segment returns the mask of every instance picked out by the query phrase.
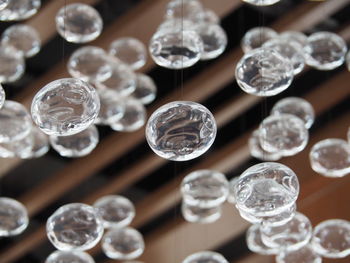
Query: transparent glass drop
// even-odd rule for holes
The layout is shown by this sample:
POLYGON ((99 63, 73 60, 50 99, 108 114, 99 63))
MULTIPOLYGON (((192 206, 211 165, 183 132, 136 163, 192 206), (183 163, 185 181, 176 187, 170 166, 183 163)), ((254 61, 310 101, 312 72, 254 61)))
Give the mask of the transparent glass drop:
POLYGON ((183 260, 182 263, 228 263, 228 261, 220 254, 216 252, 210 251, 201 251, 190 255, 183 260))
POLYGON ((216 206, 208 208, 204 208, 190 205, 183 201, 181 206, 181 210, 183 218, 187 221, 191 223, 196 223, 207 224, 212 223, 218 220, 221 216, 222 212, 221 205, 216 206))
POLYGON ((281 38, 288 39, 286 40, 298 42, 302 47, 305 47, 307 43, 307 36, 301 32, 295 31, 284 31, 278 36, 281 38))
POLYGON ((80 251, 54 251, 54 252, 50 254, 48 258, 46 259, 45 263, 95 263, 94 259, 88 254, 84 252, 80 251))
POLYGON ((0 10, 4 9, 4 7, 5 9, 8 4, 9 0, 0 0, 0 10))
POLYGON ((196 23, 205 23, 214 24, 218 24, 220 23, 220 19, 219 17, 213 10, 205 8, 202 12, 203 13, 200 13, 196 16, 198 17, 193 20, 196 23))
POLYGON ((21 52, 9 46, 0 46, 0 83, 9 83, 14 82, 21 78, 23 75, 25 71, 25 62, 21 53, 21 52))
POLYGON ((149 104, 155 100, 157 92, 157 88, 155 83, 152 78, 147 75, 141 73, 137 73, 139 74, 136 74, 136 87, 131 96, 139 100, 145 105, 149 104))
POLYGON ((267 246, 262 242, 261 237, 260 226, 257 224, 252 224, 248 229, 246 233, 246 243, 250 251, 251 251, 258 254, 265 255, 273 255, 278 254, 279 250, 278 248, 272 248, 267 246))
POLYGON ((100 109, 100 103, 98 95, 95 89, 87 83, 81 80, 72 78, 65 78, 63 79, 59 79, 49 83, 40 90, 35 96, 32 102, 31 111, 33 120, 38 127, 45 133, 49 135, 64 136, 72 135, 83 131, 93 123, 97 117, 100 109))
POLYGON ((251 156, 260 160, 265 161, 275 161, 279 160, 283 156, 278 152, 272 153, 265 150, 261 147, 261 143, 265 144, 264 143, 264 141, 260 141, 260 136, 259 129, 255 129, 249 139, 248 144, 251 156))
POLYGON ((272 29, 267 27, 254 27, 246 32, 241 41, 241 47, 245 54, 246 53, 253 50, 254 49, 262 47, 263 44, 267 41, 274 38, 278 37, 278 33, 272 29))
POLYGON ((3 106, 6 98, 6 96, 5 92, 1 84, 0 85, 0 111, 3 106))
POLYGON ((196 20, 199 14, 203 13, 203 7, 200 1, 194 0, 171 0, 167 6, 166 8, 166 12, 165 19, 181 19, 196 20))
POLYGON ((155 111, 150 117, 146 126, 146 138, 149 145, 156 154, 163 158, 176 161, 184 161, 196 158, 205 153, 211 146, 215 139, 217 129, 215 119, 209 110, 202 105, 194 102, 182 101, 176 101, 164 105, 155 111))
POLYGON ((295 251, 283 250, 277 255, 276 259, 276 263, 322 263, 322 259, 321 256, 316 253, 310 245, 307 245, 295 251))
POLYGON ((103 22, 101 17, 97 10, 90 6, 85 4, 79 3, 75 3, 73 4, 65 5, 58 11, 55 18, 57 31, 66 41, 76 43, 86 43, 91 41, 97 38, 101 34, 103 27, 103 22))
POLYGON ((29 223, 29 220, 27 210, 24 205, 14 199, 5 197, 0 197, 0 237, 5 237, 18 235, 22 233, 27 227, 29 223))
POLYGON ((124 116, 125 110, 125 104, 123 98, 116 92, 112 90, 108 89, 100 89, 99 88, 98 93, 100 100, 100 109, 99 114, 95 122, 96 124, 103 125, 110 125, 110 124, 118 121, 124 116))
POLYGON ((18 21, 27 19, 31 17, 37 13, 41 5, 41 1, 39 0, 6 0, 7 4, 6 7, 0 10, 0 21, 18 21))
POLYGON ((48 136, 35 126, 33 126, 30 134, 32 141, 32 146, 29 154, 25 157, 21 156, 21 158, 37 158, 41 157, 46 154, 49 150, 50 149, 48 136))
POLYGON ((30 133, 29 135, 19 140, 13 141, 6 143, 0 143, 0 157, 3 158, 12 158, 16 157, 23 158, 27 158, 30 156, 33 146, 33 139, 30 133))
POLYGON ((234 191, 235 185, 238 182, 239 178, 240 177, 236 177, 232 178, 229 182, 229 194, 227 198, 227 201, 232 204, 236 204, 236 199, 234 191))
POLYGON ((267 6, 272 5, 277 3, 282 0, 242 0, 245 2, 253 5, 260 6, 267 6))

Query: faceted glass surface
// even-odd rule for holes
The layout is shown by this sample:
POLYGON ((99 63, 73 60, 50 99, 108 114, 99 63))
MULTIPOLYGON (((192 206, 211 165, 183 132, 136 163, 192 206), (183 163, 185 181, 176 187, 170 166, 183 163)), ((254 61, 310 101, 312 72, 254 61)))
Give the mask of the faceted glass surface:
POLYGON ((229 185, 227 180, 224 174, 211 170, 199 170, 191 173, 186 176, 183 180, 181 186, 181 190, 184 202, 192 206, 197 206, 201 208, 209 208, 218 206, 225 202, 227 198, 229 191, 229 185))
POLYGON ((37 13, 41 5, 41 1, 39 0, 8 0, 7 3, 6 8, 0 10, 0 21, 17 21, 24 20, 31 17, 32 16, 37 13))
POLYGON ((123 260, 128 260, 135 259, 140 256, 143 252, 145 247, 143 238, 141 234, 137 230, 132 228, 127 227, 125 228, 115 228, 108 231, 103 238, 102 243, 102 248, 106 256, 112 259, 123 260))
POLYGON ((41 44, 41 40, 39 35, 35 28, 24 24, 17 24, 7 28, 3 33, 1 39, 1 44, 6 46, 10 46, 21 52, 23 56, 27 57, 31 57, 37 54, 40 50, 41 44))
POLYGON ((280 37, 279 38, 275 38, 270 40, 265 43, 264 43, 263 47, 265 47, 273 49, 279 52, 283 57, 288 58, 291 62, 293 66, 293 71, 294 75, 298 74, 299 73, 303 70, 305 64, 305 60, 303 52, 303 46, 301 46, 298 42, 292 41, 288 39, 280 37))
POLYGON ((5 237, 18 235, 22 233, 27 227, 29 223, 29 220, 26 208, 19 202, 11 198, 1 197, 0 200, 0 237, 5 237))
POLYGON ((149 104, 154 101, 156 97, 157 89, 156 85, 152 78, 147 75, 141 73, 137 73, 139 74, 136 74, 136 88, 132 94, 130 95, 139 100, 145 105, 149 104))
POLYGON ((56 27, 58 32, 63 38, 69 42, 78 43, 86 43, 91 41, 97 38, 101 34, 103 27, 103 22, 101 17, 99 13, 92 7, 88 5, 80 3, 76 3, 63 6, 56 15, 56 27))
POLYGON ((122 97, 119 96, 119 94, 112 90, 108 89, 100 89, 99 88, 98 93, 100 100, 100 109, 98 117, 95 123, 98 124, 104 125, 108 125, 121 119, 123 116, 125 112, 125 105, 122 97))
POLYGON ((217 57, 223 53, 227 45, 227 37, 226 33, 221 26, 217 24, 207 23, 199 23, 195 28, 197 33, 198 33, 201 38, 203 42, 203 51, 201 55, 201 60, 206 60, 213 59, 217 57))
POLYGON ((200 1, 194 0, 171 0, 167 6, 166 11, 165 19, 181 19, 196 20, 199 13, 200 15, 203 11, 203 7, 200 1))
POLYGON ((9 46, 0 46, 0 83, 9 83, 14 82, 21 78, 24 73, 25 69, 25 62, 21 53, 21 52, 9 46))
POLYGON ((329 258, 344 258, 350 255, 350 222, 345 220, 335 219, 330 219, 322 222, 315 227, 311 244, 315 252, 324 257, 329 258))
POLYGON ((109 49, 109 54, 115 57, 130 67, 134 70, 137 70, 144 66, 147 60, 147 51, 145 46, 142 42, 134 38, 126 37, 124 38, 120 38, 112 42, 109 49))
POLYGON ((128 199, 122 196, 116 195, 111 195, 109 196, 105 196, 97 200, 93 205, 95 209, 97 209, 98 213, 102 219, 105 228, 109 228, 116 227, 120 228, 128 226, 131 222, 135 216, 135 209, 133 203, 128 199))
POLYGON ((297 250, 293 251, 284 250, 279 253, 276 258, 276 263, 320 263, 322 262, 322 258, 313 250, 312 246, 308 245, 305 246, 297 250))
POLYGON ((35 96, 32 102, 31 111, 33 120, 40 129, 48 135, 67 136, 81 132, 91 125, 97 117, 100 109, 100 103, 98 95, 95 89, 87 83, 81 80, 72 78, 57 79, 43 87, 35 96))
POLYGON ((253 166, 249 168, 239 177, 239 181, 235 185, 236 205, 238 209, 255 216, 272 216, 277 215, 294 205, 299 193, 299 184, 297 176, 291 169, 284 165, 278 163, 268 162, 264 162, 253 166))
POLYGON ((0 85, 0 110, 3 106, 5 101, 6 95, 4 90, 1 84, 0 85))
POLYGON ((280 93, 289 87, 294 77, 293 67, 289 59, 282 56, 278 51, 268 48, 259 48, 245 54, 241 60, 238 63, 236 67, 236 80, 241 89, 247 93, 258 96, 273 96, 280 93))
POLYGON ((70 252, 64 251, 56 251, 52 253, 51 253, 47 259, 46 259, 45 263, 95 263, 94 259, 88 254, 84 252, 80 251, 68 251, 70 252))
POLYGON ((243 0, 243 1, 253 5, 260 6, 267 6, 272 5, 280 1, 281 0, 243 0))
POLYGON ((243 37, 241 41, 241 47, 245 54, 246 53, 254 49, 259 48, 267 41, 271 39, 275 38, 278 36, 277 32, 270 28, 266 27, 256 27, 247 31, 243 37))
POLYGON ((215 139, 217 129, 215 119, 209 110, 202 105, 194 102, 182 101, 176 101, 164 105, 155 111, 148 120, 146 127, 146 138, 149 145, 156 154, 163 158, 176 161, 184 161, 193 159, 205 153, 211 146, 215 139))
POLYGON ((229 194, 227 198, 227 201, 230 203, 234 204, 236 203, 235 192, 234 193, 235 184, 238 182, 239 178, 240 177, 236 177, 232 178, 229 182, 229 194))
POLYGON ((309 243, 312 236, 312 226, 310 220, 306 216, 302 214, 297 212, 292 220, 283 225, 279 226, 273 226, 263 225, 260 227, 261 235, 262 240, 264 244, 270 247, 283 249, 288 250, 297 250, 309 243))
POLYGON ((29 135, 19 140, 13 141, 6 143, 0 143, 0 157, 3 158, 12 158, 16 157, 23 158, 29 158, 33 147, 33 139, 30 133, 29 135))
POLYGON ((27 157, 23 157, 22 155, 22 158, 38 158, 46 154, 49 150, 49 140, 48 136, 35 126, 33 126, 31 132, 32 145, 31 150, 27 157))
POLYGON ((17 102, 9 100, 6 100, 3 106, 0 110, 0 143, 8 143, 14 141, 20 140, 27 136, 30 132, 32 127, 32 123, 30 115, 26 109, 23 105, 17 102))
POLYGON ((137 130, 139 129, 145 124, 146 120, 146 114, 147 116, 146 110, 144 106, 140 101, 135 99, 131 97, 126 97, 122 100, 124 100, 124 105, 125 109, 124 114, 120 119, 114 122, 110 123, 111 128, 116 131, 128 132, 132 132, 137 130))
POLYGON ((89 154, 94 150, 97 145, 99 141, 99 136, 98 131, 95 125, 92 125, 84 130, 76 134, 67 136, 58 136, 52 135, 49 137, 51 146, 62 156, 67 157, 81 157, 85 156, 89 154))
POLYGON ((212 223, 218 220, 221 216, 222 212, 221 205, 216 206, 208 208, 203 208, 196 206, 194 206, 190 205, 183 201, 182 203, 181 210, 183 218, 187 221, 193 223, 200 223, 205 224, 212 223))
POLYGON ((218 15, 212 10, 211 9, 207 9, 205 8, 201 13, 197 13, 197 17, 191 20, 196 23, 203 23, 218 24, 220 23, 220 19, 218 15))
POLYGON ((343 64, 347 50, 347 46, 345 42, 341 37, 336 34, 329 32, 318 32, 313 34, 308 37, 308 42, 304 49, 305 56, 306 62, 308 65, 320 70, 331 70, 336 68, 343 64))
POLYGON ((104 232, 103 224, 93 207, 84 204, 76 203, 68 204, 61 207, 57 210, 48 218, 46 226, 47 235, 51 243, 58 249, 64 251, 78 250, 81 251, 87 250, 95 246, 100 240, 104 232))
POLYGON ((300 32, 296 31, 283 31, 279 36, 279 37, 284 38, 290 41, 293 41, 298 42, 304 48, 307 43, 307 36, 304 34, 300 32))
POLYGON ((157 32, 153 36, 149 45, 149 51, 155 63, 163 67, 171 69, 180 69, 190 67, 200 60, 203 49, 203 42, 201 38, 195 30, 194 26, 189 20, 175 20, 167 20, 165 24, 161 25, 157 32))
POLYGON ((309 138, 309 134, 307 129, 303 120, 293 115, 287 114, 282 114, 278 115, 272 115, 263 120, 259 128, 259 134, 260 144, 263 149, 270 152, 276 152, 284 156, 291 156, 296 154, 302 151, 306 147, 309 138))
POLYGON ((190 255, 183 260, 182 263, 228 263, 228 262, 221 254, 211 251, 201 251, 190 255))
POLYGON ((322 140, 314 145, 311 150, 309 155, 312 169, 316 172, 328 177, 342 177, 349 173, 350 173, 350 145, 344 140, 331 138, 331 139, 322 140))
POLYGON ((311 127, 314 122, 315 118, 315 113, 313 108, 311 104, 307 101, 301 98, 295 97, 287 97, 277 102, 274 106, 271 111, 271 115, 291 114, 296 116, 303 120, 307 129, 311 127))
POLYGON ((248 144, 251 156, 260 160, 265 161, 276 161, 280 159, 282 157, 280 153, 278 152, 273 153, 265 151, 261 146, 259 136, 259 129, 256 129, 252 134, 249 139, 248 144))
POLYGON ((67 68, 69 73, 72 77, 81 79, 85 81, 95 82, 96 81, 104 81, 109 78, 112 74, 112 67, 109 61, 105 52, 102 48, 91 46, 85 46, 78 49, 72 53, 67 64, 67 68))
POLYGON ((246 243, 250 251, 251 251, 258 254, 265 255, 273 255, 278 253, 280 249, 276 248, 272 248, 267 246, 262 242, 261 237, 260 226, 257 224, 252 224, 248 229, 246 233, 246 243))

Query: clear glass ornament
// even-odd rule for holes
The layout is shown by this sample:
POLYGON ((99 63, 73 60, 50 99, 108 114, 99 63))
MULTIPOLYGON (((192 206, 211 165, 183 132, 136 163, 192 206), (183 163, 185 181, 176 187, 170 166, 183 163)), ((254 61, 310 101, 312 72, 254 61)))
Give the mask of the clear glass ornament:
POLYGON ((67 68, 69 73, 72 77, 81 79, 85 81, 93 82, 104 81, 112 76, 112 67, 106 53, 102 48, 91 46, 85 46, 78 49, 72 53, 67 64, 67 68))
POLYGON ((240 177, 236 177, 232 178, 229 182, 229 194, 227 198, 227 201, 232 204, 235 204, 236 202, 235 194, 234 192, 235 184, 238 182, 239 178, 240 177))
POLYGON ((305 246, 295 251, 284 250, 280 251, 280 252, 276 257, 276 263, 322 263, 322 258, 313 250, 312 246, 308 245, 305 246))
POLYGON ((0 110, 0 143, 8 143, 14 141, 20 140, 27 136, 30 132, 32 127, 32 123, 30 115, 26 109, 23 105, 17 102, 9 100, 5 100, 3 107, 0 110))
POLYGON ((77 250, 82 251, 87 250, 95 246, 101 239, 104 231, 103 224, 100 218, 93 207, 79 203, 71 203, 73 204, 68 204, 61 207, 52 214, 47 220, 46 227, 47 235, 50 241, 58 250, 67 251, 77 250))
POLYGON ((99 88, 98 93, 100 100, 100 109, 99 114, 95 122, 97 124, 106 125, 110 125, 111 123, 119 121, 123 116, 125 112, 125 104, 123 99, 124 98, 119 96, 119 94, 112 90, 108 89, 100 89, 99 88))
POLYGON ((275 50, 279 52, 283 57, 288 58, 291 62, 293 66, 293 71, 294 75, 299 74, 304 68, 305 64, 305 60, 303 50, 303 46, 301 46, 298 42, 292 41, 289 39, 284 38, 280 37, 278 37, 268 41, 263 44, 263 47, 270 48, 275 50))
POLYGON ((210 251, 201 251, 190 255, 183 260, 182 263, 228 263, 228 261, 220 254, 216 252, 210 251))
POLYGON ((134 70, 137 70, 141 68, 146 64, 147 60, 147 51, 145 46, 142 42, 135 38, 127 37, 123 37, 125 38, 120 38, 112 42, 109 48, 109 54, 114 57, 115 57, 130 67, 134 70))
POLYGON ((198 15, 192 18, 191 17, 191 22, 192 21, 197 24, 200 23, 218 24, 220 23, 220 19, 219 17, 214 11, 210 9, 204 8, 205 9, 201 12, 196 14, 198 15))
POLYGON ((63 79, 59 79, 49 83, 40 90, 35 96, 32 102, 31 111, 32 117, 36 125, 45 133, 49 135, 64 136, 72 135, 83 131, 93 123, 97 117, 100 109, 100 101, 97 93, 95 89, 87 83, 81 80, 72 78, 65 78, 63 79))
POLYGON ((35 126, 33 126, 30 134, 32 141, 32 146, 29 154, 25 157, 22 156, 21 158, 38 158, 44 155, 48 152, 50 147, 49 144, 49 140, 48 136, 35 126))
POLYGON ((25 62, 21 53, 17 50, 12 47, 8 46, 0 46, 0 83, 9 83, 14 82, 21 78, 23 75, 25 71, 25 62))
POLYGON ((322 70, 331 70, 336 68, 343 64, 347 50, 347 46, 345 41, 338 35, 334 33, 328 32, 318 32, 313 34, 308 37, 308 42, 304 49, 305 58, 308 65, 317 69, 322 70))
POLYGON ((264 119, 259 128, 259 134, 260 144, 263 149, 270 152, 276 152, 284 156, 291 156, 296 154, 302 151, 306 146, 308 142, 309 137, 309 133, 307 129, 303 120, 293 115, 289 114, 281 114, 279 115, 272 115, 264 119))
POLYGON ((201 60, 208 60, 213 59, 221 55, 224 51, 227 45, 227 36, 225 31, 224 30, 220 25, 216 24, 208 23, 202 23, 204 22, 197 24, 195 28, 197 33, 198 33, 202 40, 203 44, 203 50, 201 54, 201 60))
POLYGON ((312 147, 309 155, 311 166, 314 171, 327 177, 342 177, 350 173, 350 144, 348 144, 346 140, 332 138, 320 141, 312 147))
POLYGON ((136 88, 131 95, 133 97, 139 100, 145 105, 149 104, 154 101, 156 97, 157 89, 156 85, 152 78, 147 75, 141 73, 137 73, 139 74, 136 74, 136 88))
POLYGON ((267 246, 262 242, 261 237, 260 226, 257 224, 252 224, 248 229, 246 233, 246 243, 250 251, 251 251, 258 254, 265 255, 273 255, 278 254, 279 250, 278 248, 272 248, 267 246))
POLYGON ((146 126, 146 138, 149 145, 156 154, 163 158, 175 161, 184 161, 193 159, 205 153, 211 146, 215 140, 217 128, 214 117, 209 110, 202 105, 194 102, 182 101, 176 101, 164 105, 155 111, 150 117, 146 126))
POLYGON ((255 129, 249 139, 248 144, 251 156, 260 160, 265 161, 276 161, 282 158, 281 154, 278 152, 272 153, 265 150, 261 147, 261 143, 265 143, 264 142, 260 142, 259 129, 255 129))
POLYGON ((350 255, 350 222, 345 220, 337 219, 332 219, 321 222, 317 225, 314 230, 311 245, 315 252, 320 255, 327 258, 344 258, 350 255))
POLYGON ((163 67, 171 69, 180 69, 190 67, 200 60, 203 49, 203 42, 201 38, 195 30, 195 27, 193 23, 187 20, 172 19, 174 20, 169 20, 162 24, 156 33, 155 33, 150 41, 149 47, 149 51, 155 63, 163 67))
POLYGON ((280 93, 289 87, 292 82, 294 76, 293 67, 290 60, 281 55, 278 51, 268 48, 259 48, 245 54, 238 63, 236 67, 236 80, 240 88, 247 93, 258 96, 273 96, 280 93))
POLYGON ((29 158, 32 151, 33 145, 33 139, 30 133, 29 135, 19 140, 13 141, 6 143, 0 143, 0 157, 3 158, 12 158, 16 157, 23 158, 29 158))
POLYGON ((205 224, 212 223, 218 220, 221 216, 222 212, 221 205, 215 206, 208 208, 204 208, 190 205, 183 201, 181 206, 181 210, 183 218, 187 221, 193 223, 200 223, 205 224))
POLYGON ((5 92, 1 84, 0 85, 0 110, 3 106, 6 98, 6 96, 5 92))
POLYGON ((95 125, 92 125, 87 128, 79 133, 67 136, 58 136, 52 135, 49 137, 51 146, 62 156, 72 158, 85 156, 89 154, 94 150, 97 145, 99 141, 99 134, 97 129, 95 125))
POLYGON ((225 202, 229 193, 229 185, 225 175, 219 172, 211 170, 197 170, 185 176, 181 184, 181 191, 183 198, 184 202, 192 206, 196 206, 202 208, 209 208, 218 206, 225 202))
POLYGON ((112 259, 123 260, 130 260, 135 259, 140 256, 143 252, 145 247, 143 238, 141 234, 137 230, 132 228, 127 227, 125 228, 118 228, 112 229, 107 232, 103 238, 102 243, 102 248, 106 256, 112 259))
POLYGON ((80 251, 61 251, 57 250, 59 251, 55 251, 48 256, 45 262, 46 263, 95 263, 94 259, 88 254, 84 252, 80 251))
POLYGON ((92 6, 80 3, 75 3, 73 4, 65 5, 58 11, 55 18, 57 31, 66 41, 76 43, 86 43, 91 41, 97 38, 101 34, 103 27, 103 22, 101 17, 99 13, 92 6))
POLYGON ((41 5, 41 1, 39 0, 7 0, 7 4, 6 7, 0 10, 0 21, 18 21, 27 19, 31 17, 37 13, 41 5))
POLYGON ((0 10, 4 9, 4 7, 5 9, 8 4, 9 0, 0 0, 0 10))
POLYGON ((128 199, 122 196, 116 195, 111 195, 109 196, 105 196, 97 200, 93 205, 102 219, 105 228, 120 228, 128 226, 131 222, 135 216, 135 208, 132 202, 128 199))
POLYGON ((0 237, 5 237, 18 235, 22 233, 27 227, 29 223, 29 220, 27 210, 24 205, 14 199, 5 197, 0 197, 0 237))
POLYGON ((280 226, 274 226, 262 225, 260 228, 262 241, 266 245, 273 248, 279 248, 285 250, 297 250, 308 244, 312 236, 312 226, 310 220, 306 216, 302 214, 297 212, 293 218, 285 224, 280 226))
POLYGON ((305 47, 307 43, 307 36, 301 32, 295 31, 284 31, 278 36, 281 38, 288 39, 286 40, 298 42, 302 47, 305 47))
POLYGON ((240 175, 239 179, 235 186, 234 192, 236 197, 236 204, 237 208, 255 216, 274 216, 279 214, 294 205, 299 193, 299 184, 297 176, 291 169, 284 165, 272 162, 265 162, 252 166, 240 175))
POLYGON ((39 35, 35 28, 28 25, 22 24, 16 24, 7 28, 3 33, 1 37, 1 45, 10 46, 21 52, 21 54, 27 58, 31 57, 35 55, 40 51, 41 45, 41 40, 39 35))
POLYGON ((274 106, 271 111, 271 115, 275 115, 288 114, 294 115, 304 121, 305 125, 305 126, 308 130, 312 125, 314 123, 315 117, 315 113, 313 108, 311 104, 307 101, 301 98, 295 97, 288 97, 278 101, 274 106))
POLYGON ((131 97, 127 97, 123 99, 124 101, 124 105, 125 109, 124 114, 120 119, 114 122, 110 123, 111 128, 116 131, 127 132, 131 132, 135 131, 139 129, 145 124, 147 112, 144 106, 140 101, 135 99, 131 97))
POLYGON ((274 38, 278 37, 278 33, 272 29, 267 27, 254 27, 246 32, 241 41, 241 47, 245 54, 246 53, 260 47, 267 41, 274 38))
POLYGON ((165 20, 166 19, 183 19, 194 20, 194 21, 198 18, 198 14, 204 13, 203 12, 203 7, 200 1, 194 0, 171 0, 168 4, 166 8, 165 20))
POLYGON ((275 4, 279 2, 281 0, 242 0, 245 2, 253 5, 260 6, 267 6, 275 4))

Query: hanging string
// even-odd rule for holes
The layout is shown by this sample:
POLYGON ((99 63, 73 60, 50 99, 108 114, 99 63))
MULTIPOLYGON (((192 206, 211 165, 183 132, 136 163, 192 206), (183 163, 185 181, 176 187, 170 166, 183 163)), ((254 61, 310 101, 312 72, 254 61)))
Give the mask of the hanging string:
POLYGON ((62 55, 63 59, 62 60, 64 68, 66 64, 65 59, 65 47, 66 31, 66 24, 67 12, 66 14, 67 10, 66 8, 67 6, 67 0, 64 0, 64 13, 63 30, 64 33, 63 34, 64 36, 62 42, 62 55))

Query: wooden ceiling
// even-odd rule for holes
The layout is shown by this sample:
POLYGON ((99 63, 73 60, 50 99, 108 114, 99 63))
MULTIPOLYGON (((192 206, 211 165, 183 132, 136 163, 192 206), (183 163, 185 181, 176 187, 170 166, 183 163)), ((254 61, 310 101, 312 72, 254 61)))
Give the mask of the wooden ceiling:
MULTIPOLYGON (((47 239, 45 229, 46 218, 61 205, 71 202, 92 203, 101 196, 111 194, 122 194, 128 197, 135 203, 137 215, 132 224, 143 232, 146 242, 146 251, 140 259, 146 263, 180 263, 187 255, 200 250, 213 250, 221 252, 229 261, 244 263, 252 262, 273 263, 273 258, 251 254, 246 247, 244 233, 249 224, 240 218, 236 209, 230 204, 224 205, 222 218, 215 223, 206 225, 194 224, 184 221, 179 211, 180 196, 179 184, 184 176, 194 170, 206 168, 220 171, 232 178, 259 161, 250 157, 247 142, 251 132, 267 114, 277 100, 289 96, 299 96, 308 100, 315 108, 317 119, 310 131, 310 142, 304 151, 295 156, 284 158, 280 161, 292 168, 297 174, 301 183, 301 192, 298 202, 298 210, 306 214, 315 225, 321 221, 332 218, 350 219, 350 196, 347 192, 350 186, 350 177, 328 179, 313 172, 308 162, 308 156, 311 146, 319 140, 332 137, 345 139, 350 122, 350 109, 348 105, 350 97, 350 75, 345 66, 330 72, 322 72, 307 68, 294 81, 289 89, 276 97, 261 98, 245 94, 238 88, 234 78, 235 65, 242 55, 239 42, 245 31, 254 26, 269 26, 280 32, 287 30, 295 30, 308 33, 320 30, 329 30, 339 33, 349 44, 350 40, 350 0, 309 1, 305 0, 282 0, 281 4, 267 8, 257 8, 245 4, 240 0, 202 0, 204 6, 213 9, 222 19, 222 24, 229 37, 229 44, 226 52, 216 60, 209 62, 202 62, 192 68, 181 71, 173 71, 157 67, 150 58, 142 70, 154 78, 159 90, 158 98, 148 109, 148 115, 164 103, 176 100, 187 100, 201 102, 213 112, 218 124, 218 136, 212 148, 203 156, 193 161, 177 163, 158 158, 145 143, 144 129, 130 133, 119 133, 100 127, 101 140, 96 149, 88 156, 77 159, 61 158, 53 151, 41 159, 24 161, 13 159, 0 160, 1 195, 13 197, 24 203, 32 220, 29 228, 19 237, 0 240, 0 263, 19 262, 27 263, 42 262, 53 249, 47 239)), ((65 42, 57 35, 53 18, 58 9, 66 3, 80 2, 96 6, 103 18, 106 25, 102 35, 90 44, 107 48, 111 41, 121 36, 133 36, 147 44, 162 19, 167 0, 112 1, 100 0, 46 0, 37 15, 25 22, 38 30, 43 40, 43 51, 32 59, 28 60, 26 76, 16 84, 4 86, 9 98, 24 103, 28 108, 35 93, 45 84, 55 79, 68 76, 65 66, 69 54, 79 46, 65 42)), ((99 246, 90 251, 98 263, 116 262, 106 259, 99 246)), ((323 262, 349 262, 345 260, 326 260, 323 262)), ((1 22, 0 29, 3 30, 9 25, 1 22)))

